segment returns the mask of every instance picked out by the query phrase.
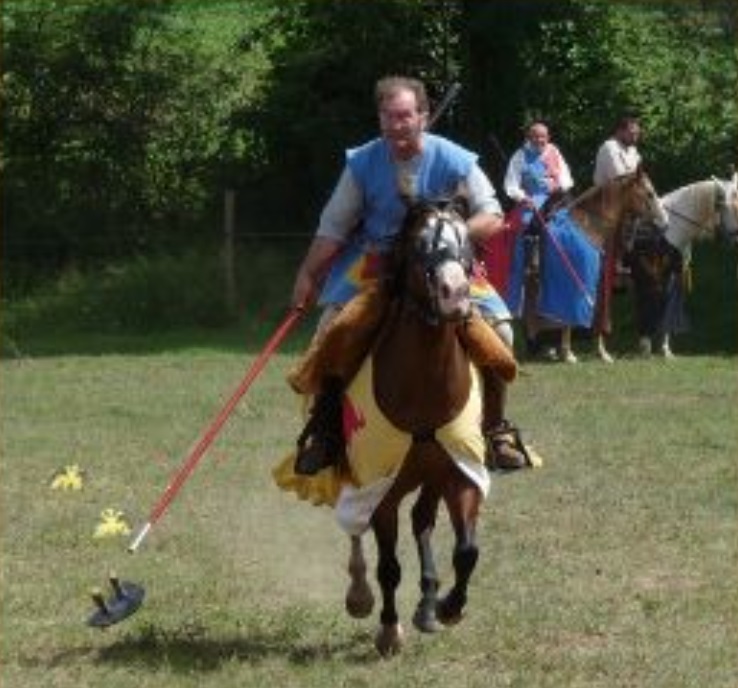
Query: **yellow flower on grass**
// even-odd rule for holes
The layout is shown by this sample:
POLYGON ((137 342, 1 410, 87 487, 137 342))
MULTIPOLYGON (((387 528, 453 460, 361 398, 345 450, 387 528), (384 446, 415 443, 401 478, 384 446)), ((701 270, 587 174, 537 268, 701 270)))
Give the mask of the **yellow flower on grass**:
POLYGON ((123 512, 112 508, 106 508, 101 513, 101 520, 95 530, 93 537, 98 538, 113 537, 121 535, 129 535, 131 531, 130 525, 126 522, 123 512))
POLYGON ((78 491, 82 489, 84 481, 84 471, 76 464, 71 464, 64 467, 56 471, 52 477, 50 484, 51 490, 69 490, 78 491))

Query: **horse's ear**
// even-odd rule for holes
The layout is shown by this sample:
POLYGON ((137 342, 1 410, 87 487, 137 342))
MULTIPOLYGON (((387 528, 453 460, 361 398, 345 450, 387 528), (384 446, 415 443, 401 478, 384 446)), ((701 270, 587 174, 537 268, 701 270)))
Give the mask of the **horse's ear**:
POLYGON ((409 227, 414 225, 427 210, 427 203, 421 200, 414 198, 403 196, 401 197, 406 206, 406 213, 404 218, 403 227, 409 227))

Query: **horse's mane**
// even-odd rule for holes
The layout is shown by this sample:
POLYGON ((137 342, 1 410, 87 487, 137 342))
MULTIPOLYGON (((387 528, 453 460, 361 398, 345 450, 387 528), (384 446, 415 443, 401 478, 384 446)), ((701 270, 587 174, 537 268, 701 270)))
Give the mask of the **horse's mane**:
POLYGON ((595 185, 591 186, 570 202, 567 206, 568 209, 576 208, 584 204, 593 198, 604 193, 607 189, 624 184, 632 179, 636 177, 637 172, 629 172, 618 176, 608 181, 601 185, 595 185))
POLYGON ((701 180, 678 188, 662 197, 662 202, 670 216, 669 226, 673 234, 681 227, 681 231, 686 237, 695 234, 695 229, 711 230, 716 226, 718 212, 715 202, 716 195, 715 191, 716 181, 712 180, 701 180))

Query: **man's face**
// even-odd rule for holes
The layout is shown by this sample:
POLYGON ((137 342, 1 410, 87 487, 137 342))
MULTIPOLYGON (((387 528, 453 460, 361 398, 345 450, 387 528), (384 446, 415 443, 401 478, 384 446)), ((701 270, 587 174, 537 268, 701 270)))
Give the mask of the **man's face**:
POLYGON ((542 124, 535 124, 529 128, 527 137, 530 144, 535 148, 542 151, 549 141, 549 133, 547 127, 542 124))
POLYGON ((635 146, 640 139, 641 131, 640 125, 636 122, 629 122, 619 130, 619 135, 618 137, 621 143, 625 146, 635 146))
POLYGON ((383 100, 379 107, 379 113, 380 129, 383 136, 388 143, 394 156, 399 159, 408 160, 421 151, 421 137, 427 121, 427 114, 419 112, 415 94, 410 90, 399 90, 383 100))

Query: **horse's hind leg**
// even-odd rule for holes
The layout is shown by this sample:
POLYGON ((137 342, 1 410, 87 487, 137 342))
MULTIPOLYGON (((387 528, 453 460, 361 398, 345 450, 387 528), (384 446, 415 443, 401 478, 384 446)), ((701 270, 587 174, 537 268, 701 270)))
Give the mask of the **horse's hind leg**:
POLYGON ((351 552, 348 565, 348 570, 350 577, 350 583, 346 594, 345 603, 346 609, 350 616, 357 618, 363 618, 371 614, 374 604, 374 597, 366 576, 367 567, 363 551, 361 536, 351 536, 351 552))
POLYGON ((455 582, 446 596, 437 605, 437 616, 440 622, 448 625, 456 623, 461 620, 467 597, 468 582, 477 563, 479 551, 475 540, 477 519, 482 496, 478 488, 457 470, 456 484, 443 492, 456 537, 456 542, 453 555, 453 565, 455 572, 455 582))
POLYGON ((435 632, 440 628, 436 614, 439 582, 431 541, 435 523, 440 495, 424 486, 411 513, 413 532, 416 541, 421 570, 420 584, 421 598, 417 605, 413 620, 414 626, 423 632, 435 632))

